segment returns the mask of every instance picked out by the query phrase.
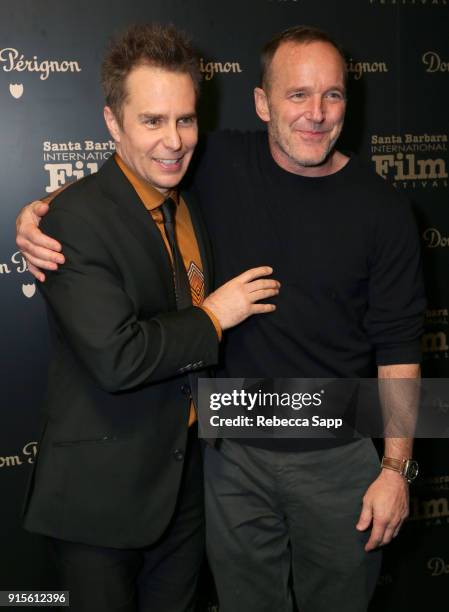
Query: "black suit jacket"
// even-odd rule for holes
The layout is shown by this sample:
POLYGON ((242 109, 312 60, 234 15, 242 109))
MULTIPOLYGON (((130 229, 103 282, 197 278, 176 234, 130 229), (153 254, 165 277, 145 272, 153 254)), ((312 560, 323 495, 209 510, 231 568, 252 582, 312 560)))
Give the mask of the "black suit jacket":
MULTIPOLYGON (((189 405, 188 374, 217 362, 218 338, 211 320, 200 308, 192 307, 177 312, 171 263, 158 228, 114 160, 110 158, 98 172, 74 184, 55 198, 42 224, 42 229, 62 242, 66 262, 58 271, 50 274, 40 289, 47 303, 53 347, 45 406, 45 424, 35 468, 26 501, 24 526, 29 530, 66 540, 108 547, 127 548, 147 546, 159 538, 172 515, 182 472, 188 425, 189 405)), ((204 228, 196 208, 187 195, 183 194, 191 215, 204 266, 206 290, 211 286, 210 255, 204 228)))

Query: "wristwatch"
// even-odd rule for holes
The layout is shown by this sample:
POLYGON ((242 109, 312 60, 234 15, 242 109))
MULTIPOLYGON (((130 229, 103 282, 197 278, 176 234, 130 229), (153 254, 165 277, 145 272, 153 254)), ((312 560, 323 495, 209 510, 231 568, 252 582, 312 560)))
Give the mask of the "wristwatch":
POLYGON ((417 476, 419 472, 419 467, 417 461, 410 459, 399 459, 387 457, 383 456, 381 464, 381 468, 390 469, 399 473, 406 479, 408 483, 413 482, 417 476))

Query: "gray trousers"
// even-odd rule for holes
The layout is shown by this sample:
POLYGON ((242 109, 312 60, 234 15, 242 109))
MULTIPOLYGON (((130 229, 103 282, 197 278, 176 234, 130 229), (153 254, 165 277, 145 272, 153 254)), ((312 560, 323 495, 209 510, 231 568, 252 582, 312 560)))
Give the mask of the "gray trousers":
POLYGON ((215 578, 221 612, 291 612, 294 599, 300 612, 365 612, 374 590, 380 569, 381 551, 365 553, 364 548, 370 532, 360 533, 355 528, 361 510, 362 498, 369 485, 379 474, 379 460, 371 440, 364 440, 331 449, 303 452, 280 452, 243 445, 231 440, 223 440, 218 450, 208 446, 205 450, 206 539, 209 561, 215 578))

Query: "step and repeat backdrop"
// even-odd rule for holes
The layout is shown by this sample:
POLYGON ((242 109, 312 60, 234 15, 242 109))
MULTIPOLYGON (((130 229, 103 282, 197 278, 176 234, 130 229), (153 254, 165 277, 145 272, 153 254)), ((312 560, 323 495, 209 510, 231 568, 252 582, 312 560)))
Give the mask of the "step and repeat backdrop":
MULTIPOLYGON (((272 34, 293 24, 312 24, 327 30, 343 44, 348 57, 349 97, 346 125, 340 146, 358 153, 378 174, 408 196, 416 213, 421 235, 428 300, 423 348, 423 370, 426 377, 449 377, 449 203, 448 198, 449 142, 448 100, 449 94, 449 0, 186 0, 65 0, 3 0, 0 9, 0 152, 1 156, 0 259, 1 338, 0 367, 0 589, 43 589, 56 587, 43 540, 21 530, 20 517, 23 494, 36 455, 39 432, 39 408, 44 393, 49 349, 45 308, 14 240, 14 220, 22 204, 50 192, 67 182, 94 172, 113 152, 114 146, 103 124, 99 66, 108 38, 131 23, 142 21, 171 22, 189 33, 200 51, 203 91, 200 107, 201 129, 257 129, 261 127, 253 109, 252 88, 258 83, 259 49, 272 34)), ((384 565, 371 610, 386 612, 440 611, 446 606, 449 589, 449 442, 443 439, 417 441, 416 453, 421 465, 421 476, 411 490, 411 514, 399 537, 385 550, 384 565)), ((216 610, 209 580, 202 586, 202 610, 216 610)), ((449 397, 437 409, 449 413, 449 397)))

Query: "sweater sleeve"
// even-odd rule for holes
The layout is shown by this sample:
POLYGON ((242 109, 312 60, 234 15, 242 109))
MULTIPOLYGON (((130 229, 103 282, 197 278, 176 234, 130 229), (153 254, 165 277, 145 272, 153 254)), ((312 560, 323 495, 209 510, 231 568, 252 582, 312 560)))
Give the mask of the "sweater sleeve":
POLYGON ((409 203, 394 192, 386 201, 386 205, 379 209, 370 262, 369 289, 369 305, 364 324, 375 350, 377 366, 421 362, 421 348, 420 341, 423 330, 423 318, 425 306, 425 299, 422 275, 420 245, 416 224, 409 203))

